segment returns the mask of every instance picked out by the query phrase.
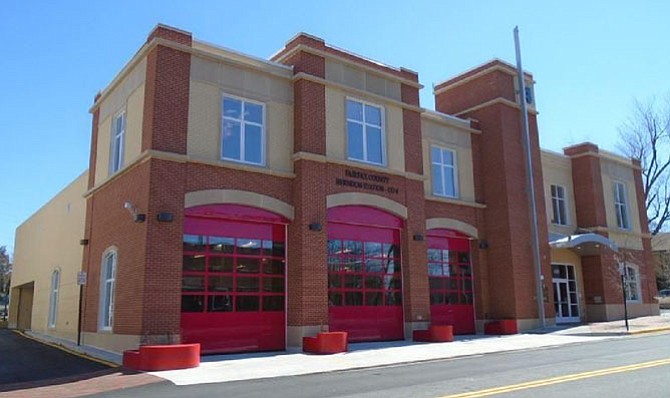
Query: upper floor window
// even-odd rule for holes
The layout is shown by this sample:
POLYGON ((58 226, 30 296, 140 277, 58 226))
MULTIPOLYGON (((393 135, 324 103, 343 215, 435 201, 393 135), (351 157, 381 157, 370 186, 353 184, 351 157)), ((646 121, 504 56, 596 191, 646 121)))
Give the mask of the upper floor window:
POLYGON ((112 125, 111 139, 110 162, 109 169, 110 175, 121 169, 124 161, 124 148, 126 124, 126 114, 124 110, 113 118, 112 125))
POLYGON ((568 225, 566 191, 564 187, 559 185, 551 185, 551 195, 553 215, 552 219, 552 223, 560 225, 568 225))
POLYGON ((264 154, 265 138, 264 119, 265 109, 264 104, 225 95, 223 99, 222 112, 222 132, 221 157, 226 160, 230 160, 257 165, 264 165, 264 154))
POLYGON ((613 186, 614 190, 614 197, 615 209, 617 221, 617 226, 622 229, 628 229, 630 228, 628 212, 626 189, 626 184, 619 182, 614 182, 613 186))
POLYGON ((457 180, 456 155, 454 151, 436 146, 431 146, 431 163, 432 185, 434 195, 454 198, 458 197, 457 180))
POLYGON ((48 327, 52 328, 56 326, 56 322, 58 301, 60 280, 60 270, 55 270, 52 274, 51 284, 50 299, 50 303, 48 317, 48 327))
POLYGON ((381 107, 355 100, 348 99, 346 103, 347 136, 348 148, 348 158, 354 160, 381 165, 385 163, 384 153, 385 153, 384 143, 383 118, 383 111, 381 107))
POLYGON ((117 264, 117 255, 115 251, 110 251, 103 257, 103 261, 101 269, 101 286, 99 320, 99 327, 103 330, 111 330, 113 325, 114 303, 115 280, 117 264))
POLYGON ((626 298, 627 301, 632 302, 639 302, 641 298, 639 278, 639 273, 637 267, 629 264, 625 264, 624 269, 625 270, 624 279, 626 298))

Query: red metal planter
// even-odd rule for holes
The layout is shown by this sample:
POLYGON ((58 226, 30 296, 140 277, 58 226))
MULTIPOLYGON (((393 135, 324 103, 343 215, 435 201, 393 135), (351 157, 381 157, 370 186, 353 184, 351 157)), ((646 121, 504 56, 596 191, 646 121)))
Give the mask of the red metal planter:
POLYGON ((450 325, 431 325, 428 330, 415 330, 413 333, 413 340, 423 342, 452 342, 454 338, 453 335, 453 327, 450 325))
POLYGON ((314 337, 303 337, 303 351, 316 354, 330 354, 346 352, 348 348, 348 336, 347 332, 323 332, 314 337))
POLYGON ((124 351, 123 356, 123 366, 132 369, 146 371, 154 371, 173 370, 191 368, 199 366, 200 362, 200 344, 177 344, 173 345, 150 345, 142 346, 137 350, 132 350, 124 351))
POLYGON ((485 324, 485 334, 490 335, 509 335, 518 333, 518 329, 516 320, 512 319, 505 319, 501 320, 490 321, 485 324))

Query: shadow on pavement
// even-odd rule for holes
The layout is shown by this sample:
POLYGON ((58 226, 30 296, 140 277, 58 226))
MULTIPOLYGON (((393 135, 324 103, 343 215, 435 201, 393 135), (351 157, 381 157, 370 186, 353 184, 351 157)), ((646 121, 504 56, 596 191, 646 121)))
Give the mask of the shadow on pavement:
POLYGON ((119 368, 111 368, 105 365, 32 340, 10 330, 0 328, 0 391, 9 391, 25 387, 29 384, 33 386, 39 385, 48 385, 87 378, 96 377, 107 372, 119 372, 119 368))

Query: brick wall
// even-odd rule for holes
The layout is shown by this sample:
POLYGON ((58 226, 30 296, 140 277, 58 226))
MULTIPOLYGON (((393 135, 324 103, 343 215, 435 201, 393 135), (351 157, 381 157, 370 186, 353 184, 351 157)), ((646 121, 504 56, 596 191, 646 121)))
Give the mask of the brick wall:
MULTIPOLYGON (((521 118, 518 108, 501 103, 493 103, 461 116, 475 118, 483 134, 473 137, 473 166, 475 174, 475 194, 478 201, 482 201, 488 206, 483 211, 483 219, 476 224, 488 242, 486 270, 479 269, 480 275, 489 281, 489 286, 478 286, 488 292, 488 298, 478 294, 478 299, 487 301, 478 303, 478 311, 483 311, 493 318, 537 318, 536 282, 531 242, 530 213, 526 187, 527 183, 525 157, 522 141, 521 118)), ((496 65, 496 61, 435 88, 444 90, 436 95, 436 110, 453 114, 494 99, 515 100, 514 76, 496 69, 485 72, 486 69, 496 65), (473 78, 451 88, 447 87, 466 78, 473 78), (483 72, 477 77, 472 77, 478 72, 483 72)), ((547 242, 546 220, 537 126, 534 115, 529 115, 531 150, 534 174, 542 272, 547 277, 551 275, 549 249, 547 242)), ((545 305, 546 317, 553 317, 553 306, 545 305)), ((546 293, 551 294, 550 285, 546 293)))
MULTIPOLYGON (((147 56, 143 126, 142 139, 142 150, 152 149, 182 154, 186 154, 186 145, 188 122, 188 106, 190 82, 190 70, 191 54, 161 45, 157 45, 147 56)), ((163 37, 184 44, 190 44, 191 38, 189 34, 173 31, 165 33, 166 29, 159 27, 153 32, 163 37)))
POLYGON ((597 155, 599 150, 596 145, 590 143, 586 143, 575 146, 569 147, 564 150, 564 154, 571 157, 573 186, 575 203, 577 224, 579 228, 602 227, 607 227, 605 204, 602 181, 602 176, 599 157, 597 155))
POLYGON ((88 280, 84 292, 83 319, 83 331, 97 332, 99 306, 100 280, 103 253, 110 247, 116 247, 118 251, 117 265, 114 322, 114 333, 139 335, 142 331, 142 317, 144 306, 143 298, 145 274, 145 259, 147 224, 134 222, 128 210, 124 208, 124 202, 133 203, 142 214, 147 211, 149 200, 149 188, 150 168, 148 163, 143 163, 126 172, 88 198, 87 203, 87 219, 86 238, 90 239, 84 258, 84 269, 88 274, 88 280))

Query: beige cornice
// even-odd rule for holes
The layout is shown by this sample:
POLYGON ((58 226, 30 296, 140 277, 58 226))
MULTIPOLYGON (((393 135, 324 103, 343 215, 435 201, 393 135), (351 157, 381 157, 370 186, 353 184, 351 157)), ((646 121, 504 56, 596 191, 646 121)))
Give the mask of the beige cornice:
POLYGON ((297 177, 294 173, 270 169, 266 167, 261 167, 249 165, 228 161, 214 161, 190 157, 186 157, 186 162, 194 164, 199 164, 243 171, 247 172, 258 173, 278 177, 291 179, 297 177))
POLYGON ((602 232, 629 236, 633 238, 650 239, 653 237, 650 233, 644 233, 632 231, 613 228, 607 227, 598 226, 598 227, 581 228, 579 229, 587 230, 593 232, 602 232))
MULTIPOLYGON (((521 107, 516 103, 505 98, 501 97, 498 97, 493 99, 464 110, 454 115, 454 116, 458 116, 484 108, 493 105, 498 104, 502 104, 513 108, 521 111, 521 107)), ((534 115, 540 114, 536 110, 528 109, 528 113, 534 115)))
POLYGON ((155 38, 152 42, 144 44, 130 60, 112 80, 100 93, 100 95, 94 103, 89 109, 89 113, 94 113, 95 111, 111 92, 141 61, 147 54, 147 53, 157 45, 155 38))
MULTIPOLYGON (((423 88, 422 85, 414 81, 400 77, 391 73, 387 72, 362 64, 354 62, 352 60, 327 52, 301 44, 299 44, 288 51, 275 61, 278 62, 283 59, 287 59, 294 54, 300 51, 319 56, 326 59, 330 59, 347 64, 352 65, 356 67, 375 74, 380 75, 388 79, 419 89, 423 88)), ((393 67, 382 65, 384 67, 394 69, 393 67)))
POLYGON ((327 163, 352 167, 363 169, 382 174, 388 174, 397 176, 413 180, 420 181, 425 181, 426 177, 415 173, 399 171, 383 167, 366 164, 364 163, 346 160, 338 159, 327 157, 327 163))
POLYGON ((430 201, 444 203, 461 206, 472 207, 476 208, 483 209, 487 207, 486 205, 481 203, 475 202, 466 201, 457 199, 453 199, 441 198, 430 195, 426 195, 424 200, 430 201))
MULTIPOLYGON (((233 66, 249 69, 283 79, 292 79, 292 71, 290 66, 274 65, 269 61, 262 67, 254 64, 253 62, 262 63, 258 59, 240 54, 235 54, 228 58, 224 56, 215 54, 199 48, 195 48, 169 40, 158 37, 144 44, 125 66, 121 70, 114 78, 106 88, 101 91, 101 95, 95 102, 89 110, 92 114, 110 93, 132 70, 150 51, 159 45, 212 60, 218 62, 226 63, 233 66), (246 58, 251 62, 242 62, 246 58)), ((221 48, 216 48, 221 51, 228 51, 221 48)), ((203 45, 209 45, 205 43, 199 42, 203 45)))
POLYGON ((312 153, 308 152, 297 152, 292 155, 292 159, 293 161, 304 160, 312 161, 321 163, 325 163, 328 161, 327 160, 326 156, 312 153))
POLYGON ((384 102, 391 105, 418 112, 422 112, 422 108, 417 106, 404 103, 393 99, 345 85, 337 83, 302 72, 301 72, 293 76, 293 81, 305 80, 317 83, 327 87, 335 88, 344 91, 348 91, 360 96, 365 97, 372 98, 380 102, 384 102))
POLYGON ((88 197, 106 186, 111 182, 117 179, 121 176, 127 173, 138 165, 143 163, 151 159, 161 160, 179 163, 183 163, 200 164, 222 168, 269 175, 277 177, 290 179, 295 178, 295 174, 266 168, 251 166, 230 162, 220 161, 220 162, 194 158, 185 155, 155 150, 146 150, 132 160, 129 164, 109 178, 105 180, 96 186, 84 193, 84 198, 88 197))
POLYGON ((87 198, 110 184, 111 182, 116 180, 130 171, 140 164, 145 162, 150 159, 149 151, 144 151, 137 156, 129 162, 129 164, 111 176, 101 182, 97 185, 85 192, 83 195, 84 198, 87 198))
POLYGON ((469 126, 469 120, 467 119, 451 120, 457 118, 450 115, 437 113, 428 109, 422 108, 421 117, 450 127, 456 128, 468 132, 472 134, 482 134, 481 130, 475 129, 469 126))
POLYGON ((602 160, 606 160, 621 164, 632 169, 637 170, 642 170, 642 168, 632 163, 629 159, 606 153, 590 151, 586 151, 578 154, 567 156, 572 159, 582 157, 591 156, 596 157, 602 160))
MULTIPOLYGON (((186 49, 179 48, 180 50, 188 52, 194 55, 214 61, 245 69, 250 69, 254 71, 275 77, 288 80, 292 79, 293 74, 290 68, 287 70, 286 68, 268 64, 263 65, 267 67, 260 66, 250 62, 244 62, 242 54, 236 57, 243 59, 235 59, 231 57, 229 58, 209 52, 203 49, 201 49, 186 47, 186 49)), ((260 62, 253 58, 249 57, 250 61, 260 62)))
MULTIPOLYGON (((512 76, 517 76, 516 68, 512 67, 506 63, 503 65, 497 64, 482 70, 474 74, 450 84, 443 86, 436 90, 433 90, 433 94, 437 95, 443 92, 454 88, 485 75, 495 71, 499 71, 512 76)), ((533 83, 536 83, 527 72, 523 72, 526 76, 526 81, 533 83)), ((437 87, 451 80, 458 78, 458 76, 452 78, 435 84, 434 87, 437 87)), ((469 72, 467 71, 460 74, 462 75, 469 72)), ((478 66, 473 69, 479 68, 478 66)))
POLYGON ((358 162, 333 158, 322 155, 306 152, 297 152, 292 155, 293 161, 304 160, 344 166, 358 168, 368 170, 376 173, 393 175, 409 179, 420 181, 425 181, 427 177, 415 173, 407 172, 403 172, 379 166, 376 166, 358 162))

